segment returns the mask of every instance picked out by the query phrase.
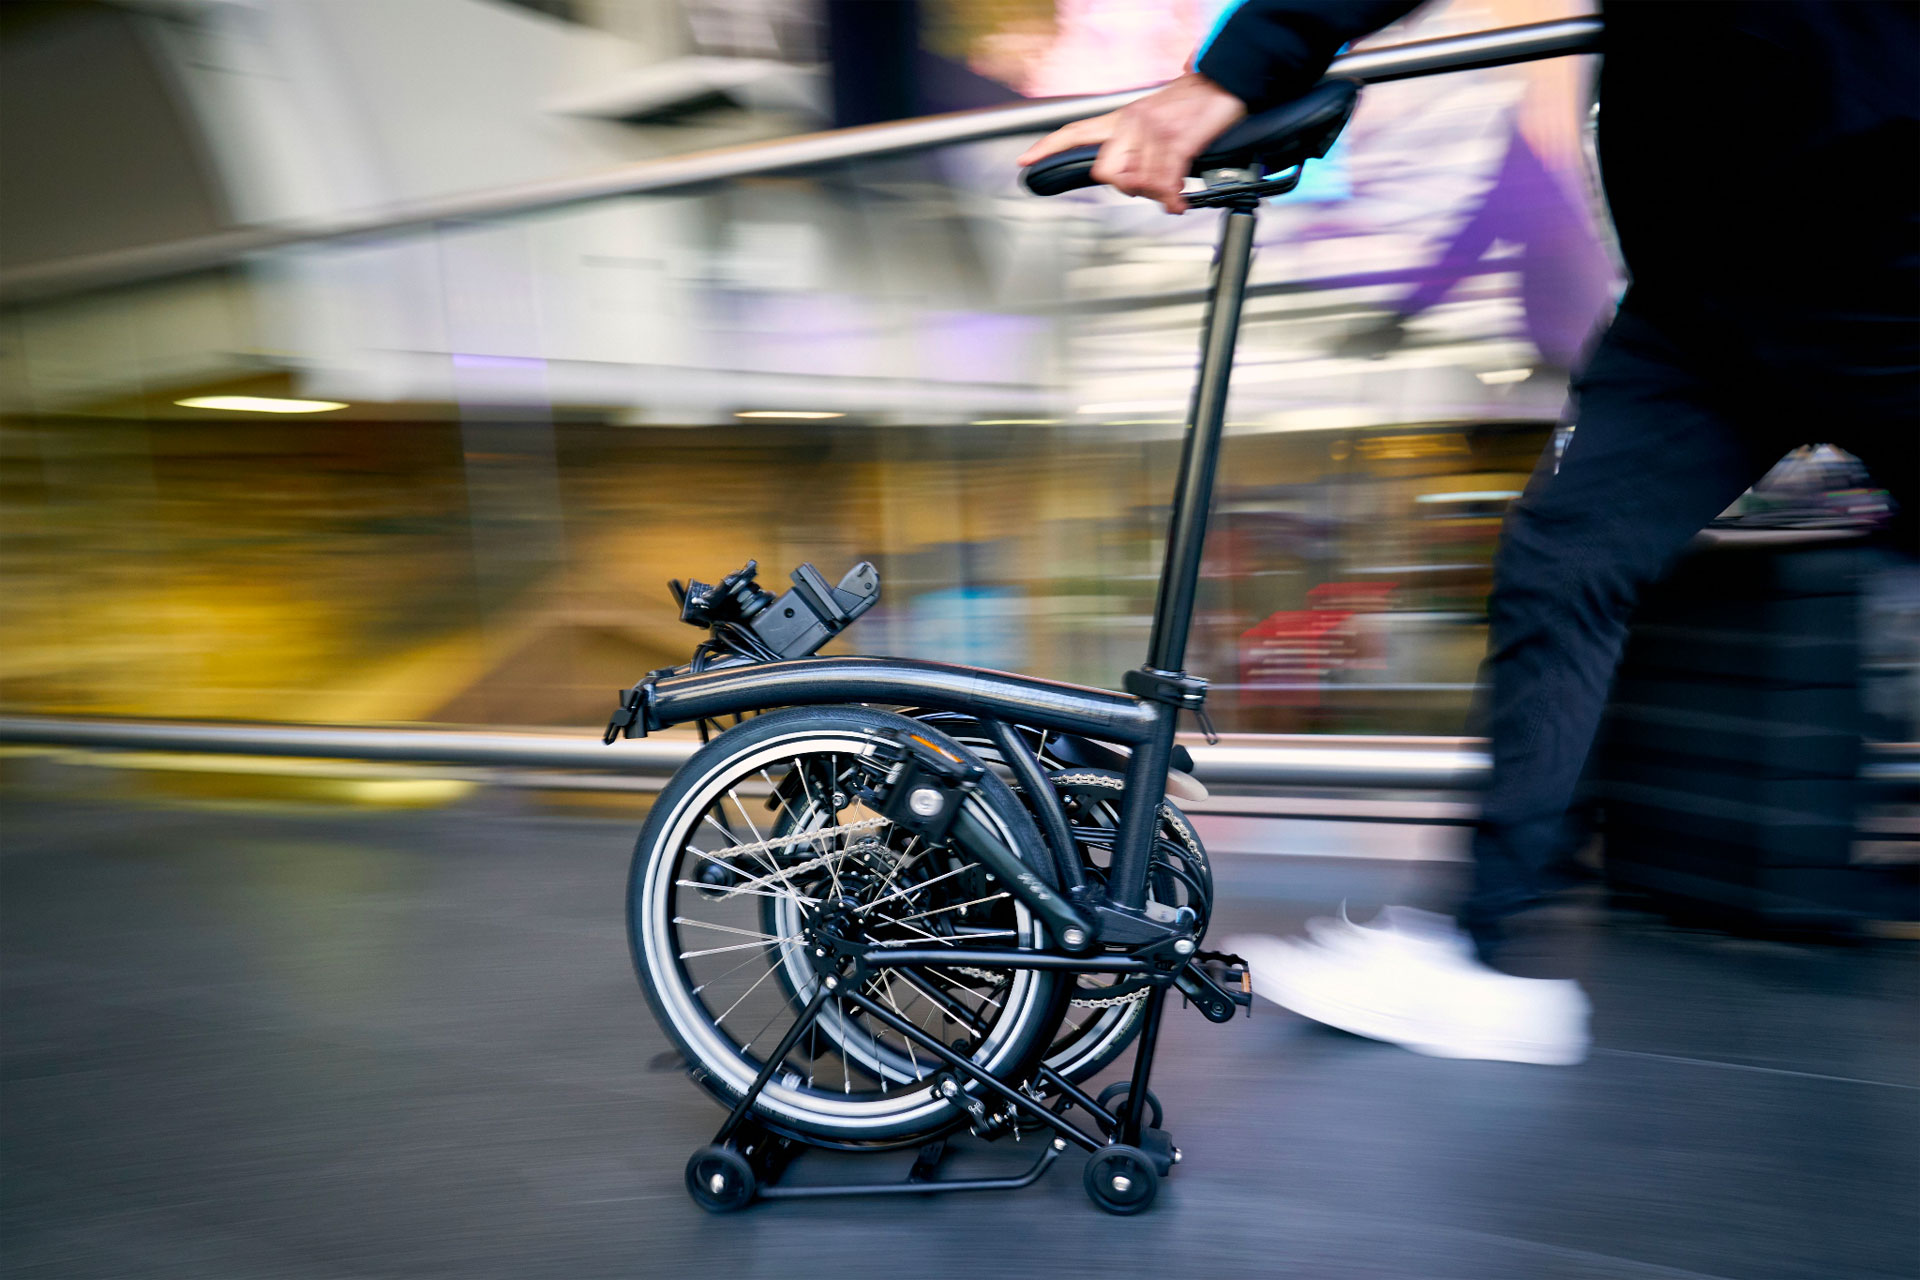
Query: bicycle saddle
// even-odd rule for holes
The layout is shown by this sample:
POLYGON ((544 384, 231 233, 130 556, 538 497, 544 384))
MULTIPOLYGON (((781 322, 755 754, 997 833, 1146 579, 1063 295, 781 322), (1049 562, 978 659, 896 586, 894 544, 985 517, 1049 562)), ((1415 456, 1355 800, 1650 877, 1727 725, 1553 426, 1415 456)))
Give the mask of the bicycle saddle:
MULTIPOLYGON (((1217 138, 1192 164, 1192 177, 1217 169, 1239 169, 1259 165, 1270 175, 1326 154, 1348 121, 1357 102, 1360 86, 1357 81, 1337 79, 1323 82, 1298 99, 1244 119, 1217 138)), ((1099 148, 1091 145, 1071 148, 1036 162, 1022 170, 1022 181, 1032 193, 1046 197, 1095 185, 1090 173, 1099 148)))

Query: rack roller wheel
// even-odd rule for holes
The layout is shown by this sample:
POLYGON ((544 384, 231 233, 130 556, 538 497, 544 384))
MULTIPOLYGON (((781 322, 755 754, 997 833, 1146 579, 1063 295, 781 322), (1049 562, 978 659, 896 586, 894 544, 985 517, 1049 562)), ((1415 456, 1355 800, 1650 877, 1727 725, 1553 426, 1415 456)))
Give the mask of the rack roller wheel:
POLYGON ((1104 1212, 1121 1216, 1137 1215, 1150 1207, 1156 1197, 1159 1179, 1152 1159, 1146 1152, 1131 1146, 1116 1143, 1092 1154, 1085 1168, 1084 1184, 1091 1199, 1104 1212))
MULTIPOLYGON (((1121 1080, 1109 1085, 1095 1098, 1099 1105, 1119 1117, 1129 1104, 1131 1081, 1121 1080)), ((1161 1128, 1164 1119, 1162 1105, 1150 1088, 1146 1093, 1147 1115, 1147 1128, 1161 1128)))
POLYGON ((706 1145, 695 1151, 686 1165, 686 1182, 690 1194, 697 1204, 711 1213, 728 1213, 742 1209, 752 1202, 757 1192, 757 1178, 748 1160, 732 1147, 720 1145, 706 1145))

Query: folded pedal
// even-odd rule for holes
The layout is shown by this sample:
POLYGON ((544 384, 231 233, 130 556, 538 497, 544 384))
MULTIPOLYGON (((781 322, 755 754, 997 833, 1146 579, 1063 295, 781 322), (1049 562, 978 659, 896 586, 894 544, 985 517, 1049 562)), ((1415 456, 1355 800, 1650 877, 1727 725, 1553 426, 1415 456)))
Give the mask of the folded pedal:
POLYGON ((1246 1008, 1250 1014, 1253 999, 1250 964, 1243 957, 1225 952, 1200 951, 1195 953, 1190 964, 1175 978, 1175 985, 1211 1022, 1222 1023, 1232 1020, 1236 1007, 1246 1008))

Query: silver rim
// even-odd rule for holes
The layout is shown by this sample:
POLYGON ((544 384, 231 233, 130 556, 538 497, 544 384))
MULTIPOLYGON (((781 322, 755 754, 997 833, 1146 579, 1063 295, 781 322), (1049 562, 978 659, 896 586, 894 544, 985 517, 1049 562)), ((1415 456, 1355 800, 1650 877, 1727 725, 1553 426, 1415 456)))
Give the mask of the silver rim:
MULTIPOLYGON (((874 827, 846 821, 833 801, 810 795, 766 812, 770 790, 795 761, 816 757, 852 761, 870 754, 874 740, 861 730, 806 727, 756 744, 712 769, 673 805, 647 858, 637 909, 645 976, 661 1010, 701 1067, 735 1096, 747 1090, 760 1066, 749 1052, 768 1049, 790 1023, 795 1000, 811 999, 818 981, 798 945, 799 924, 810 902, 774 851, 752 851, 772 836, 836 878, 874 827), (739 922, 678 915, 675 903, 740 902, 739 922), (687 874, 690 867, 720 866, 732 885, 706 885, 687 874), (696 978, 688 966, 697 961, 726 972, 696 978), (775 930, 765 930, 760 905, 772 899, 775 930), (713 819, 715 809, 736 816, 725 827, 713 819), (725 1003, 711 1008, 703 997, 711 990, 725 1003), (777 1007, 763 1025, 759 1014, 771 1003, 777 1007), (777 819, 783 819, 788 834, 773 835, 777 819), (787 986, 766 979, 784 972, 787 986)), ((886 1137, 945 1121, 952 1109, 925 1081, 935 1073, 925 1053, 900 1052, 832 999, 819 1036, 840 1059, 841 1079, 812 1079, 818 1055, 809 1044, 807 1071, 780 1069, 758 1099, 758 1109, 797 1128, 848 1138, 886 1137), (856 1094, 855 1066, 874 1078, 856 1094)), ((1013 970, 1002 994, 993 988, 991 1026, 972 1056, 997 1071, 1027 1043, 1042 1012, 1036 975, 1013 970)), ((981 940, 1029 947, 1040 945, 1040 926, 1015 899, 994 908, 1011 913, 1004 936, 981 940)), ((915 1007, 897 975, 871 986, 875 998, 908 1016, 915 1007)), ((975 816, 1010 847, 1017 847, 998 815, 977 797, 969 801, 975 816)), ((914 933, 937 934, 928 916, 904 923, 914 933)))

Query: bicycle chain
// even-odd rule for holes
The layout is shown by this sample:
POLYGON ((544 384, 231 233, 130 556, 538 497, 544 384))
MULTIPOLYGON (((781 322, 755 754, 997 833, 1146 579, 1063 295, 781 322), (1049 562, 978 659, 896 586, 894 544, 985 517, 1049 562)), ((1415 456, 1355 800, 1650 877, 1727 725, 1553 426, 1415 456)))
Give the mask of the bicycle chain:
MULTIPOLYGON (((1075 773, 1061 773, 1053 776, 1055 784, 1072 784, 1091 785, 1114 791, 1124 791, 1123 781, 1101 774, 1075 773)), ((1127 994, 1103 998, 1089 997, 1072 999, 1071 1006, 1078 1008, 1111 1008, 1144 1000, 1149 990, 1143 987, 1127 994)), ((1162 817, 1165 825, 1171 827, 1190 851, 1202 858, 1204 854, 1187 824, 1179 819, 1183 816, 1170 804, 1162 804, 1162 817)))
MULTIPOLYGON (((1120 996, 1075 998, 1070 1002, 1074 1008, 1109 1008, 1131 1003, 1145 998, 1147 990, 1143 988, 1137 991, 1120 996)), ((998 982, 1002 977, 1001 972, 966 966, 947 966, 956 972, 985 981, 998 982)))
MULTIPOLYGON (((845 824, 761 840, 755 843, 734 845, 706 857, 726 866, 719 853, 732 857, 748 854, 783 851, 799 844, 818 844, 822 839, 891 825, 891 819, 876 817, 845 824)), ((849 849, 838 849, 791 866, 777 869, 773 874, 754 877, 736 886, 715 886, 729 890, 721 896, 733 896, 740 891, 779 881, 826 864, 847 855, 849 849)))

